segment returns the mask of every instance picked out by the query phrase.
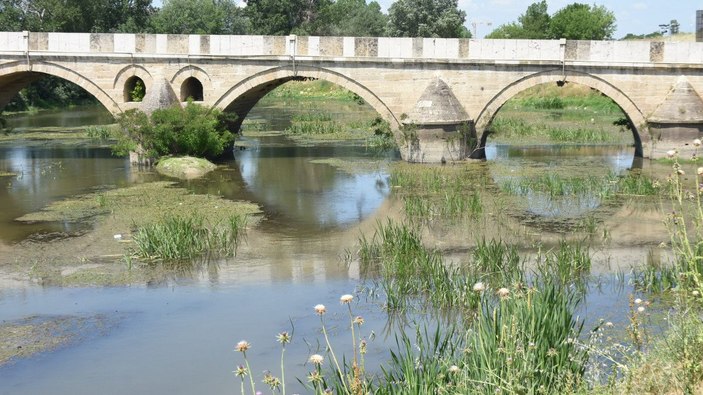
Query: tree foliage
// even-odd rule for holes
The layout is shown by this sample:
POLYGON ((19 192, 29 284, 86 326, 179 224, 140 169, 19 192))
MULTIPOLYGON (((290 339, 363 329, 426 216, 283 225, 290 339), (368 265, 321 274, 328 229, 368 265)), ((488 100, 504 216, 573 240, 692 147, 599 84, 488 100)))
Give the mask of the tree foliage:
POLYGON ((120 31, 143 32, 148 24, 149 19, 154 10, 149 0, 0 0, 0 29, 15 31, 25 30, 41 32, 113 32, 120 31))
POLYGON ((179 34, 246 34, 250 29, 249 22, 242 9, 237 6, 235 0, 165 0, 162 8, 152 17, 151 24, 154 33, 179 34))
POLYGON ((187 155, 199 157, 215 157, 221 155, 228 146, 232 144, 234 137, 226 127, 230 120, 228 114, 223 113, 216 109, 211 109, 192 103, 188 103, 185 108, 175 106, 154 111, 150 116, 140 110, 129 110, 119 116, 118 121, 122 132, 114 149, 116 154, 123 155, 130 151, 140 149, 147 157, 154 158, 166 155, 187 155))
POLYGON ((318 18, 320 11, 330 4, 332 0, 247 0, 246 15, 253 21, 252 25, 251 34, 273 35, 279 35, 298 34, 302 35, 309 34, 317 28, 318 18))
POLYGON ((551 19, 548 13, 548 8, 546 0, 542 0, 542 1, 531 4, 527 9, 525 13, 521 15, 518 19, 523 31, 524 38, 541 39, 545 39, 549 37, 549 28, 551 19))
POLYGON ((336 0, 322 9, 319 18, 319 27, 315 34, 326 36, 353 36, 368 37, 383 36, 387 20, 387 16, 381 12, 381 7, 378 2, 372 1, 367 4, 365 0, 336 0))
POLYGON ((616 20, 613 13, 603 6, 600 6, 577 3, 573 3, 558 11, 553 15, 549 28, 551 38, 562 38, 578 40, 598 40, 611 39, 616 27, 616 20))
POLYGON ((556 12, 553 16, 549 17, 546 0, 541 0, 530 5, 524 14, 519 17, 517 22, 499 26, 486 37, 491 38, 536 39, 558 39, 562 38, 571 39, 596 40, 611 39, 616 27, 614 14, 603 6, 599 6, 576 3, 570 4, 556 12))
POLYGON ((445 38, 470 37, 470 33, 463 24, 466 19, 466 13, 458 8, 458 0, 398 0, 389 7, 388 23, 386 27, 386 32, 389 36, 398 37, 438 37, 445 38))

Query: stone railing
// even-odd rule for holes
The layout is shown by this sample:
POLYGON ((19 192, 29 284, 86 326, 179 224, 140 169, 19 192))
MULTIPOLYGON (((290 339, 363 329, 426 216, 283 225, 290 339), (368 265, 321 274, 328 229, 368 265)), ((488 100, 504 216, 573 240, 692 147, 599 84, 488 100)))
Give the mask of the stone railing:
POLYGON ((179 56, 272 57, 279 56, 309 58, 369 58, 411 60, 432 59, 436 60, 548 62, 639 63, 672 63, 701 64, 703 60, 703 43, 689 42, 537 40, 444 39, 436 38, 260 36, 194 35, 69 33, 0 32, 0 52, 47 53, 80 55, 95 54, 162 56, 179 56))

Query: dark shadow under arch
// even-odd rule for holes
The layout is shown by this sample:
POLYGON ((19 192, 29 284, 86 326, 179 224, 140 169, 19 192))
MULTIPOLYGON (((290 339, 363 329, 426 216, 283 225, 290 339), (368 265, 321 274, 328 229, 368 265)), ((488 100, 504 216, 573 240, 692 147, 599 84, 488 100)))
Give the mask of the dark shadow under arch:
POLYGON ((138 102, 142 100, 146 93, 146 89, 144 81, 140 77, 136 76, 130 76, 126 81, 124 85, 123 92, 124 102, 138 102))
POLYGON ((91 95, 111 113, 114 115, 121 113, 119 105, 103 90, 94 83, 76 72, 65 67, 48 62, 40 62, 32 64, 30 69, 26 64, 18 62, 10 62, 0 66, 0 109, 5 107, 10 100, 21 90, 33 82, 45 77, 46 75, 57 77, 72 83, 81 88, 91 95))
POLYGON ((180 101, 184 102, 188 100, 192 100, 198 102, 202 102, 204 98, 203 89, 203 85, 197 78, 193 77, 189 77, 182 82, 180 89, 180 101))

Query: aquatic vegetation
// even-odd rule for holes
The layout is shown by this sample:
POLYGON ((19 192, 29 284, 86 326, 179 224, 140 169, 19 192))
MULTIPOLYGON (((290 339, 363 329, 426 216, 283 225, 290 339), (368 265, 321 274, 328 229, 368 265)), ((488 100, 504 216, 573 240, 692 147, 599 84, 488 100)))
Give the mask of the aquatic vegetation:
POLYGON ((557 247, 550 249, 545 252, 538 252, 537 263, 535 271, 540 278, 549 278, 557 285, 564 287, 575 285, 579 290, 583 290, 590 274, 592 263, 588 247, 576 242, 568 242, 562 239, 557 247))
POLYGON ((469 264, 472 270, 484 279, 489 279, 492 283, 499 284, 515 284, 524 282, 525 278, 524 274, 525 270, 524 264, 519 255, 516 245, 510 245, 500 240, 491 239, 489 242, 484 239, 477 243, 471 255, 471 260, 469 264))
POLYGON ((246 230, 246 217, 234 215, 217 224, 206 224, 202 216, 193 215, 189 217, 175 216, 167 216, 157 222, 141 226, 133 235, 135 246, 133 253, 136 257, 143 259, 150 263, 156 262, 186 264, 191 264, 194 259, 206 256, 230 256, 235 254, 238 245, 246 230))
POLYGON ((336 100, 361 104, 366 103, 359 96, 348 90, 336 84, 323 80, 317 80, 310 79, 302 81, 290 81, 280 86, 268 93, 265 97, 261 99, 264 103, 271 100, 281 99, 302 100, 336 100))
POLYGON ((503 393, 565 393, 572 392, 580 387, 588 360, 588 352, 575 342, 581 335, 584 323, 574 312, 580 300, 576 295, 544 278, 543 283, 534 288, 514 289, 508 297, 485 297, 482 302, 481 312, 471 330, 467 332, 466 351, 458 364, 462 375, 461 379, 467 389, 472 388, 471 392, 488 394, 503 393))
POLYGON ((648 196, 657 195, 663 190, 656 181, 644 175, 636 173, 629 173, 623 176, 619 176, 613 173, 601 177, 589 175, 562 175, 555 173, 549 173, 533 176, 507 178, 499 182, 500 189, 512 195, 523 196, 533 193, 543 193, 551 197, 570 196, 596 196, 602 198, 609 198, 617 195, 648 196))
POLYGON ((93 125, 86 128, 85 131, 88 138, 99 140, 107 140, 113 137, 115 131, 111 128, 106 126, 97 126, 93 125))
POLYGON ((436 219, 453 222, 458 220, 477 219, 485 210, 485 202, 479 190, 484 181, 480 179, 481 175, 475 172, 468 166, 429 166, 420 169, 402 164, 393 164, 389 181, 394 190, 394 194, 400 197, 404 204, 406 218, 411 221, 424 221, 436 219))

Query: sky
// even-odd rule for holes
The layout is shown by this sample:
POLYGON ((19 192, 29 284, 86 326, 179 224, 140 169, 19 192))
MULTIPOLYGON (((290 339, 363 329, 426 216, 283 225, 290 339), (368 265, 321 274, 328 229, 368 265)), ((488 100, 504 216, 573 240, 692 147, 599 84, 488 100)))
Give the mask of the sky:
MULTIPOLYGON (((668 24, 672 19, 676 19, 680 25, 680 32, 695 32, 695 24, 696 10, 703 10, 703 1, 699 0, 566 0, 547 0, 548 10, 550 15, 569 4, 576 2, 601 5, 614 12, 616 18, 617 28, 613 38, 619 39, 629 33, 640 34, 645 34, 658 31, 660 24, 668 24)), ((473 32, 472 22, 477 22, 477 37, 481 38, 500 25, 516 21, 519 16, 525 12, 528 6, 538 0, 459 0, 459 8, 467 12, 467 27, 473 32), (485 26, 486 22, 492 23, 491 27, 485 26)), ((390 6, 392 0, 380 0, 382 7, 390 6)))

